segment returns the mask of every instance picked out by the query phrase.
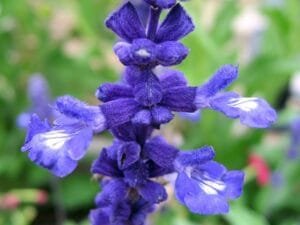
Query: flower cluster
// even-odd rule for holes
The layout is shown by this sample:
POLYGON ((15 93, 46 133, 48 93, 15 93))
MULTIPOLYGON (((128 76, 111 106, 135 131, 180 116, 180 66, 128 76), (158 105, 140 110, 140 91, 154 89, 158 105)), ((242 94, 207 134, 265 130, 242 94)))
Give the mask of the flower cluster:
POLYGON ((91 172, 101 177, 102 192, 96 197, 97 208, 91 211, 90 218, 93 225, 130 225, 143 225, 147 215, 154 210, 156 204, 166 200, 167 194, 163 184, 159 183, 157 178, 170 173, 176 173, 175 190, 177 199, 194 213, 205 214, 217 214, 229 212, 228 200, 238 198, 241 194, 244 174, 240 171, 227 171, 224 166, 214 161, 214 151, 212 147, 206 146, 193 151, 181 151, 169 144, 160 136, 153 136, 152 131, 173 120, 174 112, 194 112, 200 109, 210 109, 218 111, 231 118, 239 118, 242 123, 251 127, 266 128, 276 119, 276 113, 265 100, 258 98, 245 98, 236 93, 222 91, 238 77, 238 67, 231 65, 224 65, 203 85, 192 87, 187 84, 183 73, 168 68, 157 70, 157 65, 166 67, 176 65, 183 61, 190 52, 179 40, 194 30, 194 26, 191 19, 181 5, 174 0, 144 0, 150 5, 148 22, 145 28, 135 8, 129 1, 110 15, 106 21, 106 26, 119 36, 120 40, 114 45, 114 50, 119 59, 126 67, 120 82, 103 84, 96 90, 96 97, 103 102, 97 106, 91 106, 70 96, 59 97, 53 107, 56 112, 52 123, 40 119, 37 115, 33 115, 29 124, 26 140, 22 150, 28 153, 29 158, 38 165, 47 169, 57 176, 62 177, 68 175, 76 168, 78 160, 84 156, 94 133, 99 133, 108 129, 114 137, 113 145, 102 150, 92 166, 91 172), (164 20, 159 21, 162 9, 170 9, 164 20))

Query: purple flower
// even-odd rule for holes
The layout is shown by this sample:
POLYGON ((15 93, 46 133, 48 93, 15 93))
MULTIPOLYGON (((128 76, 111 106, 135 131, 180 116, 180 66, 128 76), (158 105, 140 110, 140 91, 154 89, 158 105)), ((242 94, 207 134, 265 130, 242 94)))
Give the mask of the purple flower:
POLYGON ((198 87, 195 102, 198 108, 210 108, 217 111, 221 112, 228 117, 233 118, 239 118, 242 124, 252 127, 261 128, 265 128, 270 126, 277 118, 275 110, 264 100, 260 98, 252 97, 250 98, 242 97, 236 93, 232 92, 219 92, 228 86, 232 82, 237 78, 238 74, 238 68, 232 65, 224 65, 203 85, 198 87))
POLYGON ((228 212, 228 200, 238 198, 241 194, 244 174, 239 171, 227 171, 225 167, 213 161, 214 153, 212 147, 204 147, 194 151, 183 152, 169 144, 160 136, 152 136, 153 131, 174 118, 173 112, 193 113, 206 108, 219 111, 231 118, 239 118, 241 122, 247 125, 260 128, 269 126, 276 118, 275 112, 264 100, 257 98, 244 98, 233 92, 221 92, 237 78, 238 68, 231 65, 222 66, 203 86, 189 87, 183 73, 168 69, 158 72, 156 66, 172 66, 181 63, 188 54, 188 49, 178 41, 194 29, 192 21, 180 4, 176 4, 176 0, 145 0, 144 3, 148 3, 149 17, 145 27, 145 18, 141 23, 140 16, 133 5, 129 1, 110 15, 106 22, 106 26, 118 35, 120 40, 114 47, 115 52, 126 68, 121 80, 117 83, 104 83, 97 89, 96 97, 104 103, 98 106, 90 106, 70 96, 59 97, 52 109, 54 117, 51 124, 34 114, 31 118, 23 151, 27 152, 30 159, 37 164, 49 170, 56 175, 62 177, 71 173, 77 165, 78 160, 85 155, 93 134, 109 130, 114 138, 113 144, 101 151, 99 157, 94 161, 91 170, 101 181, 102 192, 96 196, 96 208, 89 213, 92 225, 143 225, 148 214, 153 211, 154 206, 167 199, 167 194, 162 182, 157 178, 172 173, 177 173, 175 188, 177 199, 193 212, 201 214, 215 214, 228 212), (161 9, 171 8, 164 20, 160 22, 161 9))
POLYGON ((141 197, 149 202, 158 203, 166 199, 167 196, 164 188, 161 184, 151 181, 150 178, 164 175, 174 171, 173 163, 178 151, 177 149, 169 145, 160 137, 156 137, 149 140, 142 146, 135 142, 131 142, 115 141, 113 145, 109 148, 104 148, 101 152, 99 158, 94 163, 92 167, 92 173, 111 177, 115 179, 123 179, 128 186, 132 188, 135 188, 141 197), (143 154, 143 159, 140 158, 143 154))
POLYGON ((58 112, 52 126, 46 121, 42 121, 35 113, 31 118, 28 128, 27 136, 22 151, 28 152, 29 158, 37 164, 49 170, 57 176, 62 177, 67 175, 73 171, 77 165, 77 161, 83 157, 92 138, 93 131, 96 132, 102 131, 105 127, 105 120, 100 111, 100 107, 89 106, 69 96, 59 98, 56 102, 56 107, 58 112))
POLYGON ((239 171, 227 171, 224 166, 212 160, 214 156, 214 152, 212 147, 204 147, 200 149, 192 152, 184 152, 179 155, 175 162, 178 172, 178 176, 176 180, 175 189, 177 199, 183 204, 187 206, 191 212, 207 215, 214 214, 223 214, 228 212, 229 210, 228 200, 237 198, 241 195, 244 176, 243 172, 239 171))
MULTIPOLYGON (((196 87, 186 87, 187 83, 182 73, 174 70, 167 70, 158 78, 151 70, 143 71, 143 75, 134 67, 129 67, 127 70, 125 75, 126 83, 121 83, 117 84, 107 83, 100 86, 95 94, 100 100, 105 102, 101 109, 107 119, 112 113, 109 111, 116 109, 111 107, 106 111, 104 111, 105 104, 110 104, 110 102, 123 101, 126 99, 134 104, 138 105, 130 111, 130 115, 126 119, 134 123, 139 124, 159 126, 161 124, 169 122, 173 117, 172 111, 179 112, 193 112, 197 109, 194 103, 196 94, 196 87)), ((122 108, 118 107, 118 111, 124 109, 129 106, 123 106, 122 108)), ((125 122, 119 119, 115 124, 121 124, 120 121, 125 122)), ((125 117, 124 113, 121 117, 125 117)))
POLYGON ((122 180, 117 179, 115 180, 110 180, 102 183, 103 192, 97 195, 96 200, 96 204, 98 208, 91 211, 90 216, 90 220, 92 225, 104 224, 102 225, 128 224, 129 221, 133 225, 143 225, 146 217, 154 209, 153 204, 146 201, 142 198, 136 195, 133 190, 130 190, 122 180), (129 201, 131 197, 136 197, 137 199, 135 202, 129 201))

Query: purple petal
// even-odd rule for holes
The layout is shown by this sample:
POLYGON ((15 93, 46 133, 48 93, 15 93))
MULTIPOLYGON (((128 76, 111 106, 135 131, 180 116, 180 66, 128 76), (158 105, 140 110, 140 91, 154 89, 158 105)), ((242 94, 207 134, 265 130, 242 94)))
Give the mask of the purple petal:
POLYGON ((142 75, 143 77, 143 71, 141 71, 139 67, 135 66, 127 66, 124 71, 123 77, 123 81, 133 87, 134 87, 141 77, 142 75))
POLYGON ((113 49, 115 53, 118 57, 121 63, 125 65, 125 66, 134 65, 134 60, 132 59, 131 50, 132 45, 129 43, 122 41, 121 42, 117 42, 114 46, 113 49))
MULTIPOLYGON (((25 144, 26 144, 31 141, 33 137, 37 134, 46 132, 51 130, 51 126, 50 125, 46 120, 44 121, 42 121, 36 114, 32 114, 27 129, 27 134, 25 140, 25 144)), ((23 148, 22 151, 24 151, 23 148)))
POLYGON ((148 167, 145 163, 140 160, 123 171, 124 175, 124 181, 131 187, 135 188, 140 185, 142 184, 146 184, 144 183, 147 182, 149 175, 149 171, 148 167))
POLYGON ((108 19, 106 21, 106 26, 114 32, 120 37, 124 39, 129 42, 130 42, 135 39, 140 38, 144 38, 146 37, 145 32, 145 30, 133 5, 129 2, 125 3, 120 9, 112 13, 108 19))
POLYGON ((129 122, 127 123, 117 127, 115 127, 111 130, 114 136, 119 139, 125 141, 135 141, 141 143, 142 143, 148 138, 151 136, 153 129, 153 128, 148 126, 138 125, 129 122))
POLYGON ((189 52, 189 51, 183 44, 173 41, 168 41, 162 43, 157 46, 156 51, 157 51, 156 56, 157 59, 159 64, 163 66, 171 66, 179 64, 185 59, 189 52))
POLYGON ((202 98, 206 98, 214 96, 218 92, 224 89, 230 85, 238 76, 238 67, 233 65, 227 64, 229 65, 224 65, 217 70, 214 74, 206 83, 201 86, 197 88, 197 96, 198 100, 195 101, 199 102, 198 105, 203 101, 202 98))
POLYGON ((188 207, 191 212, 196 213, 203 215, 208 215, 223 214, 228 213, 229 209, 229 206, 226 200, 223 196, 215 195, 198 194, 197 196, 186 196, 184 200, 187 207, 188 207))
POLYGON ((211 160, 215 157, 215 153, 213 148, 210 146, 205 146, 201 148, 196 150, 187 151, 183 151, 179 153, 176 159, 175 165, 177 170, 182 171, 185 167, 190 166, 201 165, 211 160))
POLYGON ((152 123, 156 125, 158 125, 165 124, 169 122, 173 119, 174 115, 172 113, 168 108, 160 106, 155 106, 157 107, 152 108, 151 112, 152 116, 152 123))
POLYGON ((56 107, 59 112, 65 116, 82 122, 89 126, 94 130, 97 132, 100 132, 106 129, 106 122, 104 117, 99 107, 97 106, 90 106, 86 104, 71 96, 63 96, 56 99, 56 107))
POLYGON ((109 209, 108 209, 98 208, 100 209, 95 209, 90 211, 89 218, 90 221, 92 225, 100 225, 98 224, 105 225, 111 225, 110 220, 109 222, 109 217, 110 213, 109 209))
POLYGON ((158 165, 162 167, 171 168, 173 168, 173 164, 176 157, 178 153, 178 150, 174 147, 166 142, 162 137, 158 136, 147 141, 144 147, 144 150, 147 156, 148 157, 152 160, 158 165))
POLYGON ((147 125, 151 124, 152 120, 152 116, 150 111, 148 110, 142 110, 135 114, 135 115, 132 119, 131 121, 135 124, 147 125))
MULTIPOLYGON (((55 127, 52 129, 45 132, 37 133, 34 131, 29 131, 29 133, 35 133, 25 144, 22 149, 24 151, 28 151, 28 155, 30 159, 38 165, 43 167, 49 170, 57 176, 61 177, 65 176, 69 174, 74 170, 77 165, 77 160, 81 159, 85 154, 88 146, 92 138, 92 131, 89 127, 85 127, 81 125, 76 124, 60 127, 55 127)), ((38 126, 32 125, 28 129, 33 129, 38 126)))
POLYGON ((157 77, 149 70, 150 71, 145 71, 145 74, 142 74, 142 75, 136 84, 134 88, 135 97, 136 101, 145 106, 151 106, 160 102, 162 98, 162 91, 160 83, 157 77))
POLYGON ((165 90, 167 89, 176 87, 181 86, 187 86, 187 81, 183 73, 179 71, 170 69, 168 69, 164 71, 162 75, 159 76, 159 77, 161 84, 162 88, 165 90))
POLYGON ((122 124, 127 122, 131 120, 135 113, 139 111, 139 105, 134 99, 128 98, 123 98, 121 99, 115 100, 107 102, 100 106, 106 121, 107 127, 111 128, 122 124))
POLYGON ((120 84, 104 83, 97 89, 96 96, 98 99, 104 102, 115 100, 119 98, 128 98, 133 97, 132 89, 129 86, 120 84))
POLYGON ((176 41, 182 38, 192 31, 193 31, 194 27, 194 26, 191 19, 180 4, 177 4, 169 13, 166 18, 162 23, 159 28, 156 36, 155 41, 159 43, 161 42, 170 41, 176 41))
POLYGON ((143 0, 147 3, 155 7, 166 8, 164 9, 170 8, 176 4, 176 0, 143 0))
POLYGON ((98 207, 104 207, 108 206, 117 205, 119 202, 124 201, 127 196, 128 191, 128 187, 127 186, 122 179, 111 179, 109 180, 101 183, 102 189, 101 193, 97 194, 96 199, 95 197, 95 202, 98 207))
POLYGON ((114 160, 109 157, 107 151, 108 151, 105 147, 101 152, 98 158, 94 161, 92 166, 91 168, 91 172, 95 174, 99 174, 107 176, 116 177, 121 177, 122 175, 121 171, 118 168, 117 160, 114 160))
POLYGON ((155 203, 159 203, 166 200, 167 198, 167 194, 165 188, 160 184, 149 180, 148 182, 139 186, 138 189, 140 194, 146 201, 155 203))
POLYGON ((135 64, 138 65, 144 65, 149 66, 155 62, 156 56, 156 45, 151 41, 147 39, 137 39, 133 41, 130 54, 131 54, 132 57, 135 64))
POLYGON ((150 160, 147 164, 148 164, 149 170, 149 178, 154 178, 159 177, 169 174, 176 172, 174 171, 174 167, 173 165, 170 167, 163 166, 163 167, 156 164, 154 161, 150 160))
POLYGON ((123 64, 127 66, 134 65, 140 66, 141 65, 145 65, 150 66, 152 63, 154 67, 155 66, 156 56, 156 45, 151 41, 147 39, 134 39, 131 45, 125 42, 119 42, 114 46, 114 50, 119 59, 123 64))
POLYGON ((202 111, 198 110, 197 111, 189 113, 190 112, 179 112, 179 115, 182 119, 187 120, 194 122, 198 122, 200 120, 201 116, 201 112, 202 111))
POLYGON ((196 167, 195 176, 201 176, 210 177, 210 179, 218 180, 222 179, 223 175, 227 172, 227 169, 223 165, 218 163, 214 161, 208 161, 210 162, 206 162, 197 166, 194 167, 196 167))
POLYGON ((177 199, 181 204, 185 204, 185 198, 188 194, 189 195, 195 196, 200 192, 199 187, 197 182, 191 179, 184 173, 179 173, 176 179, 175 184, 175 194, 177 199))
POLYGON ((131 219, 132 225, 143 225, 146 220, 147 215, 152 212, 153 212, 155 208, 153 203, 151 203, 147 201, 142 198, 141 198, 133 205, 132 210, 134 212, 132 216, 131 214, 131 219))
POLYGON ((192 87, 186 87, 180 86, 182 87, 178 87, 167 89, 164 94, 163 99, 161 103, 162 104, 168 107, 170 110, 180 112, 193 112, 197 110, 197 108, 195 104, 194 104, 196 93, 196 88, 192 87))
POLYGON ((244 180, 244 173, 240 171, 228 171, 222 179, 225 184, 226 182, 226 187, 225 191, 224 196, 229 199, 234 199, 240 197, 242 193, 242 191, 244 180))
POLYGON ((125 169, 132 165, 134 163, 138 161, 140 157, 141 147, 135 142, 125 142, 119 150, 118 153, 118 165, 121 170, 125 169))
POLYGON ((264 128, 268 127, 276 120, 277 116, 275 111, 265 100, 258 98, 247 98, 241 97, 234 93, 229 92, 218 95, 210 100, 210 107, 215 110, 223 113, 227 116, 231 118, 240 118, 241 123, 251 127, 260 128, 264 128))

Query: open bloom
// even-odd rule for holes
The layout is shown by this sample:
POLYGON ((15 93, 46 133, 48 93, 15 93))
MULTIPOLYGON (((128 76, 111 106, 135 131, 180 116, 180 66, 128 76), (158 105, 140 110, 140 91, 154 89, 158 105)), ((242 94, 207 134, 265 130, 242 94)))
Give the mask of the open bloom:
POLYGON ((204 147, 198 150, 190 152, 184 152, 180 153, 176 160, 175 164, 178 172, 178 176, 176 180, 175 189, 176 196, 178 200, 189 208, 192 212, 206 215, 211 214, 223 214, 228 212, 229 210, 228 200, 237 198, 241 195, 244 176, 243 172, 239 171, 229 171, 222 165, 212 160, 214 156, 214 152, 212 147, 204 147))
POLYGON ((56 117, 51 127, 47 120, 43 121, 35 114, 32 116, 28 128, 27 136, 22 151, 28 152, 29 158, 37 164, 48 169, 57 176, 62 177, 67 175, 73 171, 77 165, 77 161, 83 157, 92 138, 93 131, 96 132, 102 131, 105 127, 105 119, 101 113, 99 107, 95 106, 89 106, 69 96, 65 96, 58 99, 56 103, 57 110, 56 117))

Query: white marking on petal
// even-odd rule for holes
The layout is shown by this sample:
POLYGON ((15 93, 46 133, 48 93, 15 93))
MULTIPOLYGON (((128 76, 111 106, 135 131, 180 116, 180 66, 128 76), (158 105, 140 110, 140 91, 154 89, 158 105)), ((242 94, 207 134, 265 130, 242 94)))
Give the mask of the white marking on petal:
POLYGON ((226 186, 226 184, 220 180, 217 180, 210 177, 206 172, 202 171, 196 171, 191 167, 186 167, 185 173, 186 171, 187 176, 197 181, 199 186, 206 194, 211 195, 217 195, 224 190, 225 190, 226 186))
POLYGON ((139 50, 135 52, 135 54, 141 57, 142 57, 146 58, 151 56, 151 52, 150 54, 146 49, 139 49, 139 50))
POLYGON ((234 98, 229 101, 230 103, 228 104, 229 106, 238 108, 246 112, 249 112, 256 109, 258 107, 257 98, 253 97, 251 98, 234 98))
POLYGON ((39 135, 41 140, 41 142, 43 142, 45 146, 52 150, 58 150, 62 148, 65 144, 67 141, 71 139, 72 135, 65 132, 67 131, 63 130, 53 130, 39 135))
POLYGON ((216 195, 219 193, 217 192, 223 191, 226 187, 225 183, 221 181, 210 179, 212 180, 201 179, 200 183, 199 185, 202 190, 206 193, 210 195, 216 195))

